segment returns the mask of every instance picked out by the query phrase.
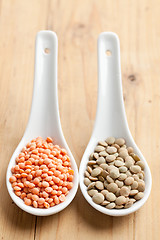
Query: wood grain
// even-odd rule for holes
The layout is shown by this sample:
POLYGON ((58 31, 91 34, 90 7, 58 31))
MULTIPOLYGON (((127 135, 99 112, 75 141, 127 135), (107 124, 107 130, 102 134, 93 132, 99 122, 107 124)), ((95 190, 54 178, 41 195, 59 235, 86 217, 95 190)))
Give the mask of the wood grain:
POLYGON ((80 240, 85 239, 111 239, 115 240, 124 239, 158 240, 160 233, 159 225, 160 221, 160 190, 159 186, 160 178, 160 163, 159 159, 160 153, 160 76, 159 72, 160 58, 160 5, 158 0, 111 1, 107 0, 76 0, 40 0, 29 1, 15 0, 0 0, 0 7, 0 160, 1 164, 0 171, 0 239, 9 240, 34 239, 38 240, 51 239, 61 240, 76 239, 80 240), (34 50, 35 36, 38 30, 50 29, 57 33, 59 40, 58 78, 59 102, 60 113, 63 130, 67 141, 79 166, 81 158, 91 135, 96 111, 97 87, 97 37, 101 31, 113 31, 119 35, 121 46, 121 55, 123 86, 126 112, 130 129, 137 144, 146 158, 152 171, 153 185, 151 194, 146 204, 137 212, 125 217, 117 218, 103 215, 92 208, 85 200, 79 190, 73 202, 61 213, 48 217, 37 217, 29 215, 18 208, 11 200, 7 192, 5 182, 5 176, 8 163, 13 152, 24 133, 28 118, 30 109, 32 94, 34 63, 34 50))

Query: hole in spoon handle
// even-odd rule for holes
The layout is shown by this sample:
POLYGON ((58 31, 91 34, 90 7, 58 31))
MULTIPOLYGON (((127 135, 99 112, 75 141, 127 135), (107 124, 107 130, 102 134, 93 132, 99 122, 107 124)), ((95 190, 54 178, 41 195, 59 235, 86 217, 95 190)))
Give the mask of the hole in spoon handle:
POLYGON ((114 126, 116 129, 116 125, 127 125, 123 100, 122 86, 121 79, 120 55, 119 39, 117 35, 111 32, 105 32, 100 34, 98 41, 98 99, 97 108, 96 121, 96 125, 100 125, 104 126, 106 124, 109 126, 114 126))
POLYGON ((112 54, 111 50, 106 50, 106 54, 108 57, 112 55, 112 54))
POLYGON ((45 48, 44 51, 47 55, 48 54, 50 53, 50 48, 45 48))

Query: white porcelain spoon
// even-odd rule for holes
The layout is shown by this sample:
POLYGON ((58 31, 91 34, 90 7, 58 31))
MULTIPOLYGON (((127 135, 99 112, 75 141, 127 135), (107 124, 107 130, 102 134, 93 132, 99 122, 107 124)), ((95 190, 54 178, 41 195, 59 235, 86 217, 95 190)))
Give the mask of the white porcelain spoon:
POLYGON ((78 171, 76 163, 68 146, 64 138, 60 122, 59 111, 58 106, 57 83, 57 50, 58 44, 57 37, 55 33, 51 31, 40 31, 37 35, 36 40, 35 63, 34 90, 33 95, 31 111, 28 124, 26 130, 22 139, 12 156, 8 166, 6 177, 6 182, 9 193, 15 204, 25 211, 31 214, 39 216, 45 216, 57 213, 67 207, 73 199, 77 191, 78 185, 78 171), (40 209, 25 205, 23 200, 22 200, 14 194, 12 187, 9 181, 11 174, 11 169, 15 164, 15 159, 18 155, 23 147, 30 141, 34 138, 40 136, 45 139, 49 136, 53 138, 55 143, 61 147, 66 149, 71 159, 71 165, 74 172, 74 184, 72 189, 71 189, 64 202, 49 208, 50 209, 40 209))
POLYGON ((121 216, 129 214, 137 210, 145 203, 149 196, 151 190, 152 180, 150 170, 146 161, 142 154, 136 145, 133 139, 129 129, 125 113, 122 90, 121 76, 120 59, 120 53, 119 40, 116 34, 111 32, 105 32, 100 34, 98 41, 98 78, 99 82, 98 91, 98 98, 96 118, 94 127, 92 135, 88 145, 82 158, 79 171, 80 179, 80 187, 83 194, 88 203, 96 209, 105 214, 113 216, 121 216), (135 203, 130 208, 126 209, 108 209, 93 202, 91 197, 87 194, 87 187, 83 184, 84 178, 84 172, 86 169, 87 163, 89 159, 89 155, 93 152, 95 147, 100 140, 104 140, 111 136, 117 137, 122 137, 126 140, 126 144, 133 147, 135 152, 145 164, 145 181, 146 187, 143 198, 135 203))

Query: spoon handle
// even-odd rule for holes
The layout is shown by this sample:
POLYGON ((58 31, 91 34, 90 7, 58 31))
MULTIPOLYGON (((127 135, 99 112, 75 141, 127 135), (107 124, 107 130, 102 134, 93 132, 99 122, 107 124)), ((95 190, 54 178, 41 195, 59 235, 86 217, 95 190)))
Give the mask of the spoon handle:
POLYGON ((118 134, 124 133, 124 129, 128 131, 128 126, 126 118, 123 100, 122 86, 121 79, 120 55, 119 39, 115 33, 109 32, 105 32, 100 34, 98 41, 98 82, 99 80, 98 87, 98 96, 97 109, 95 129, 95 134, 99 128, 98 126, 102 126, 107 125, 107 129, 111 127, 111 134, 120 135, 118 134))
POLYGON ((60 126, 59 113, 58 107, 57 84, 57 48, 58 44, 57 37, 55 33, 51 31, 40 31, 37 35, 36 39, 35 60, 34 88, 33 91, 32 103, 30 115, 27 127, 25 133, 25 138, 27 134, 30 136, 32 135, 37 137, 40 132, 43 136, 43 128, 44 130, 44 134, 50 136, 50 133, 58 130, 60 126), (45 125, 45 130, 44 128, 45 125))

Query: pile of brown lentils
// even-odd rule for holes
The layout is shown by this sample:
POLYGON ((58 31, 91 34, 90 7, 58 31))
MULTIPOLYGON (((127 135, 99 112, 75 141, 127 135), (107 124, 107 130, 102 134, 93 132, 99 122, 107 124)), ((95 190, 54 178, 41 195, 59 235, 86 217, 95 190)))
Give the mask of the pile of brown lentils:
POLYGON ((145 165, 140 159, 133 151, 133 147, 126 147, 124 138, 118 138, 110 137, 103 141, 99 141, 97 146, 95 148, 94 152, 90 155, 88 163, 87 168, 84 174, 84 183, 87 187, 87 191, 89 195, 95 203, 110 209, 116 208, 117 209, 127 208, 132 207, 133 203, 143 198, 144 194, 145 187, 144 176, 144 169, 145 165))

